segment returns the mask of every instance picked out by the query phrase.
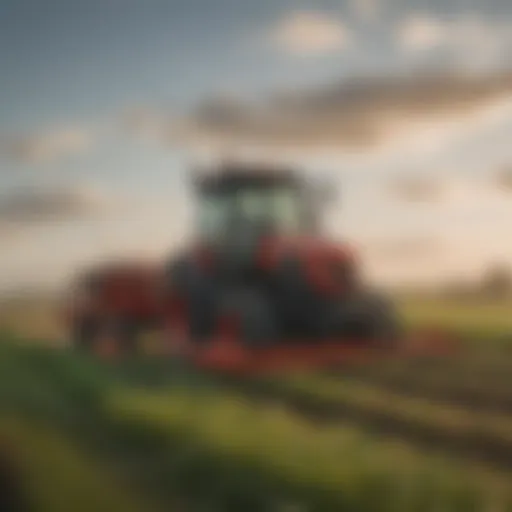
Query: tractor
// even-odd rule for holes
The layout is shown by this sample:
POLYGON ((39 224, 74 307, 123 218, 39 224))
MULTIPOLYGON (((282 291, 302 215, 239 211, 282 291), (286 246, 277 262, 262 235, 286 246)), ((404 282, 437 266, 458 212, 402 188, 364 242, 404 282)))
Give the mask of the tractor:
POLYGON ((225 370, 262 371, 275 367, 297 367, 332 363, 369 350, 392 350, 400 337, 401 326, 392 304, 386 297, 370 288, 361 276, 357 254, 349 245, 329 240, 323 232, 319 213, 332 196, 328 188, 316 186, 291 169, 229 164, 209 172, 198 172, 192 180, 198 201, 195 238, 184 252, 172 258, 165 266, 162 285, 162 297, 169 334, 181 351, 196 364, 225 370))
POLYGON ((78 278, 67 317, 74 347, 90 350, 109 344, 118 352, 137 352, 139 335, 147 329, 157 330, 171 353, 199 367, 232 372, 260 372, 323 367, 370 356, 404 353, 411 347, 419 347, 421 353, 444 353, 453 348, 443 333, 435 329, 404 339, 400 320, 390 299, 370 287, 361 276, 359 258, 351 246, 328 239, 323 230, 319 213, 334 196, 330 187, 317 187, 292 169, 256 165, 224 164, 214 170, 192 174, 192 186, 197 198, 195 231, 188 246, 162 263, 146 265, 140 262, 110 263, 90 270, 78 278))

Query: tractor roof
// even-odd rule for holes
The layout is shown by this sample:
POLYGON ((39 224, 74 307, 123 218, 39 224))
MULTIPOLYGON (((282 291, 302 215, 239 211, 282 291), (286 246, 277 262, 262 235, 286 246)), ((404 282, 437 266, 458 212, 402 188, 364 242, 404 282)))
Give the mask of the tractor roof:
POLYGON ((213 172, 199 175, 196 180, 196 186, 203 191, 235 190, 240 188, 251 187, 260 187, 264 188, 277 186, 294 187, 301 187, 302 181, 298 173, 289 168, 260 165, 239 165, 222 165, 213 172))

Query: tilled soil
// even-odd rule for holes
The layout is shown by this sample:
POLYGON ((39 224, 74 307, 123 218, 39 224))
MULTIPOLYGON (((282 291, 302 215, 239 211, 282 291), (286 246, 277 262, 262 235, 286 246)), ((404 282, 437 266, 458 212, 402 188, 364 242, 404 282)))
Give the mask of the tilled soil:
POLYGON ((338 422, 347 422, 353 424, 374 435, 396 438, 410 443, 426 450, 465 458, 471 461, 504 470, 512 470, 512 440, 471 430, 450 430, 416 421, 412 419, 400 417, 393 413, 382 410, 375 410, 365 405, 323 398, 280 386, 263 384, 256 381, 244 381, 237 379, 223 379, 223 384, 235 387, 248 398, 260 402, 276 402, 292 411, 307 421, 322 425, 338 422))

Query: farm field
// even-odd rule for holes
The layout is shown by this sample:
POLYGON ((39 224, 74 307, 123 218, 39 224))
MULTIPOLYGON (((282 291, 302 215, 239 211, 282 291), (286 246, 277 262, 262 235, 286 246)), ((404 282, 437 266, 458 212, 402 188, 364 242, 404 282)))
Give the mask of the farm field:
POLYGON ((8 488, 29 499, 34 511, 100 510, 277 511, 512 511, 512 304, 462 304, 415 300, 403 302, 403 313, 411 327, 433 322, 456 330, 467 342, 464 352, 456 358, 381 362, 341 368, 335 372, 289 376, 277 379, 229 380, 195 372, 176 361, 147 358, 106 363, 58 349, 63 334, 45 308, 33 304, 24 310, 22 304, 0 309, 0 330, 4 332, 0 349, 0 480, 11 460, 15 466, 8 488))

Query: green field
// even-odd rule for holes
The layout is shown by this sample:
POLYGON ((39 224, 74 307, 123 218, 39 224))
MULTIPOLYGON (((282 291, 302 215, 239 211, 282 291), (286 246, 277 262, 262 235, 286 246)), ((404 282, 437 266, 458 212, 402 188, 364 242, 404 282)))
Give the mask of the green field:
POLYGON ((470 338, 475 338, 478 342, 496 338, 512 342, 512 301, 499 301, 477 300, 462 302, 434 299, 401 299, 399 303, 402 314, 407 323, 412 326, 433 324, 452 329, 470 338))
POLYGON ((464 352, 456 358, 373 363, 315 375, 297 375, 274 379, 229 380, 198 373, 176 362, 148 357, 106 364, 56 348, 63 335, 55 316, 47 315, 51 308, 17 303, 0 309, 0 328, 4 333, 0 347, 0 472, 5 459, 14 459, 19 470, 14 481, 36 511, 186 511, 423 511, 512 511, 512 397, 511 304, 462 304, 413 300, 402 302, 403 315, 412 327, 432 322, 455 330, 468 341, 464 352))

